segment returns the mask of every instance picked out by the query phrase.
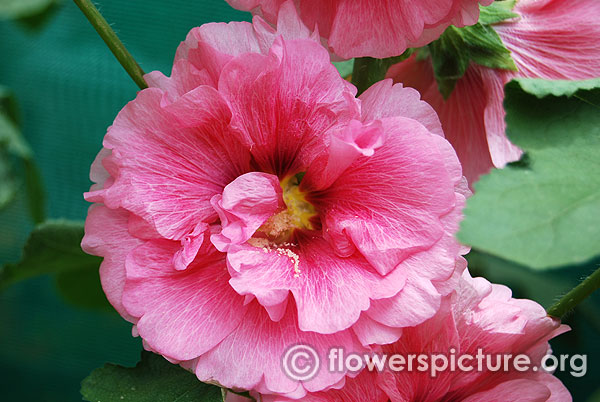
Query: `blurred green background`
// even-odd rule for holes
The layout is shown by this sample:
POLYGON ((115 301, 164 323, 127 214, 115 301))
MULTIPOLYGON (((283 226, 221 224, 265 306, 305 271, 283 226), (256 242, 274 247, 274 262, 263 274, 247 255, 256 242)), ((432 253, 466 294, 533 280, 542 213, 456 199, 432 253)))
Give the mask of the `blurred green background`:
MULTIPOLYGON (((124 104, 135 97, 137 88, 113 57, 74 4, 64 0, 41 26, 33 30, 17 21, 0 21, 0 84, 14 90, 19 107, 23 134, 33 149, 46 189, 48 218, 85 219, 87 206, 81 194, 89 188, 88 169, 100 147, 104 133, 124 104)), ((139 359, 140 341, 131 337, 131 326, 113 313, 82 309, 69 305, 56 292, 52 277, 41 277, 19 283, 0 293, 0 384, 2 401, 80 401, 79 383, 91 370, 109 361, 132 366, 139 359)), ((176 48, 193 26, 215 21, 248 20, 250 15, 233 10, 222 0, 171 1, 145 0, 101 0, 98 6, 145 71, 158 70, 168 74, 176 48)), ((483 254, 473 254, 469 260, 475 275, 483 275, 494 281, 509 284, 518 297, 529 297, 547 306, 591 271, 600 261, 580 266, 538 273, 483 254)), ((597 295, 585 303, 567 320, 574 330, 553 343, 555 353, 588 353, 588 375, 576 379, 567 373, 558 374, 573 394, 575 401, 600 401, 600 397, 591 397, 598 385, 600 348, 597 340, 600 334, 599 299, 597 295)), ((24 243, 33 226, 25 204, 25 197, 21 192, 9 207, 0 212, 0 264, 18 260, 24 243)))
MULTIPOLYGON (((63 0, 51 16, 40 26, 34 29, 15 21, 0 21, 0 84, 14 91, 19 107, 23 134, 33 149, 46 189, 48 218, 85 219, 88 205, 81 194, 89 188, 89 167, 101 145, 102 137, 120 109, 136 96, 137 87, 120 66, 73 2, 63 0)), ((131 326, 115 314, 77 308, 65 303, 57 293, 52 278, 42 277, 18 283, 0 294, 0 401, 80 401, 79 383, 92 370, 110 361, 130 366, 137 362, 141 348, 139 339, 131 337, 131 326)), ((232 10, 224 0, 170 0, 103 0, 97 3, 100 9, 145 71, 159 70, 169 75, 176 48, 191 28, 207 22, 249 19, 249 14, 232 10)), ((23 245, 33 226, 22 192, 8 208, 0 212, 0 264, 19 259, 23 245)))

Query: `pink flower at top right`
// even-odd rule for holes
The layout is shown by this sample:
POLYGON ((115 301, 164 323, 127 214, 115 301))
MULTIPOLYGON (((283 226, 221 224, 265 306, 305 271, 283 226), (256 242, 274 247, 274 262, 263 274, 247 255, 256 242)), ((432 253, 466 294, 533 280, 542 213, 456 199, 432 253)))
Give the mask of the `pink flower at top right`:
POLYGON ((448 99, 444 100, 437 87, 431 59, 419 60, 414 56, 405 61, 392 66, 388 72, 388 77, 420 91, 424 100, 431 104, 438 113, 447 138, 455 148, 463 167, 463 172, 471 184, 493 167, 500 168, 520 158, 522 151, 510 142, 506 135, 505 113, 503 108, 504 86, 510 80, 517 77, 570 80, 580 80, 600 77, 600 0, 519 0, 512 11, 520 17, 503 21, 493 26, 512 56, 519 71, 497 70, 471 64, 466 73, 459 81, 448 99))

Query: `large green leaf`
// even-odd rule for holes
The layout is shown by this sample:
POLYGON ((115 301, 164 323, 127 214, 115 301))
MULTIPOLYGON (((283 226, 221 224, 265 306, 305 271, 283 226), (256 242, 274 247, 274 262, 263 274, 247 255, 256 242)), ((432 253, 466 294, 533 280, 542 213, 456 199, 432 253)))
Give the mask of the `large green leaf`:
POLYGON ((174 364, 167 362, 163 357, 144 351, 140 361, 134 368, 128 368, 112 364, 107 364, 102 368, 94 370, 87 378, 82 381, 81 392, 84 400, 91 402, 112 402, 117 401, 146 402, 223 402, 221 388, 200 382, 195 375, 174 364))
POLYGON ((5 288, 18 281, 41 275, 55 275, 60 294, 69 302, 78 306, 113 311, 105 297, 100 284, 98 270, 101 262, 101 258, 85 254, 81 249, 80 244, 84 234, 83 223, 67 221, 50 221, 36 227, 26 243, 21 261, 14 264, 8 264, 0 268, 0 290, 5 288))
POLYGON ((535 95, 539 98, 543 98, 549 95, 558 96, 565 96, 570 97, 582 90, 591 90, 596 88, 600 88, 600 78, 599 78, 580 81, 564 80, 554 80, 552 81, 540 79, 518 79, 519 84, 525 92, 535 95))
POLYGON ((56 274, 62 272, 79 269, 98 269, 101 259, 84 253, 81 249, 80 245, 83 235, 83 223, 67 221, 51 221, 39 225, 33 230, 25 246, 22 258, 18 263, 4 265, 0 272, 0 289, 4 288, 17 281, 45 274, 56 274))
POLYGON ((73 305, 89 309, 100 310, 114 312, 113 307, 109 304, 103 291, 101 285, 99 278, 98 266, 90 264, 89 266, 83 266, 77 269, 62 271, 56 275, 56 284, 60 294, 64 300, 73 305))
POLYGON ((526 151, 527 157, 521 163, 513 164, 484 176, 475 185, 475 195, 469 199, 459 237, 461 241, 474 247, 533 268, 542 269, 580 263, 600 254, 600 144, 600 89, 587 90, 578 88, 589 88, 598 84, 598 80, 570 84, 545 82, 520 79, 507 84, 505 101, 507 133, 511 141, 526 151))

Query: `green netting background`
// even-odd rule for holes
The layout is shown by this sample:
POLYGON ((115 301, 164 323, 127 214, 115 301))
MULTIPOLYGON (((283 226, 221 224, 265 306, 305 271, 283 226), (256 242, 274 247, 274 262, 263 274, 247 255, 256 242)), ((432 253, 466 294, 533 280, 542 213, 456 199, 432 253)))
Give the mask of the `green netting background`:
MULTIPOLYGON (((89 166, 100 148, 103 135, 122 106, 134 97, 137 89, 72 2, 64 0, 60 9, 39 32, 31 32, 14 23, 0 21, 0 83, 14 90, 20 106, 24 134, 34 151, 46 185, 49 218, 85 219, 87 206, 81 194, 89 188, 89 166)), ((80 401, 79 383, 91 370, 109 361, 132 365, 139 359, 140 342, 130 336, 130 326, 114 314, 78 310, 64 303, 56 293, 51 278, 39 278, 20 283, 0 294, 0 401, 80 401)), ((191 28, 210 21, 249 20, 249 14, 234 11, 222 0, 102 0, 99 4, 102 12, 146 71, 157 70, 168 73, 177 46, 191 28)), ((598 384, 598 323, 588 322, 589 316, 597 321, 597 309, 589 314, 573 322, 577 332, 554 344, 557 353, 579 353, 590 350, 590 373, 583 379, 563 377, 578 401, 585 401, 598 384)), ((21 195, 7 210, 0 212, 0 263, 16 260, 32 226, 21 195)), ((591 269, 589 265, 575 269, 541 274, 551 281, 572 283, 591 269)), ((537 280, 535 274, 529 273, 514 282, 515 293, 519 294, 519 283, 537 280)), ((587 309, 596 309, 597 298, 595 303, 587 303, 587 309)))
MULTIPOLYGON (((28 31, 16 23, 0 21, 0 84, 10 87, 15 93, 19 103, 24 134, 34 150, 47 190, 48 217, 84 220, 88 206, 81 194, 89 188, 89 166, 100 147, 104 133, 124 104, 135 97, 137 88, 116 61, 73 2, 64 0, 60 8, 39 32, 28 31)), ((0 401, 80 401, 79 383, 91 370, 109 361, 132 365, 138 360, 141 344, 130 336, 131 326, 115 315, 78 310, 66 304, 57 296, 51 278, 41 278, 21 283, 0 294, 0 401)), ((159 70, 169 75, 176 48, 192 27, 213 21, 248 20, 250 15, 231 9, 224 0, 103 0, 98 2, 100 9, 145 71, 159 70)), ((18 198, 9 209, 0 213, 0 263, 16 260, 32 226, 22 199, 18 198)))

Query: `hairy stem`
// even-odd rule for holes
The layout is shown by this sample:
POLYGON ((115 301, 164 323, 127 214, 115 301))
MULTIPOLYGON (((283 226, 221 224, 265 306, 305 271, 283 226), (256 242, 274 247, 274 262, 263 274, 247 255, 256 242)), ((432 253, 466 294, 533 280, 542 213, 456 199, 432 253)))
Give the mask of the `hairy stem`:
POLYGON ((600 288, 600 268, 599 268, 582 282, 570 291, 555 304, 547 310, 548 315, 555 317, 562 318, 567 313, 574 308, 595 291, 600 288))
POLYGON ((90 0, 73 0, 80 9, 103 40, 122 66, 140 89, 144 89, 148 87, 143 77, 144 72, 120 40, 116 34, 98 10, 90 0))

